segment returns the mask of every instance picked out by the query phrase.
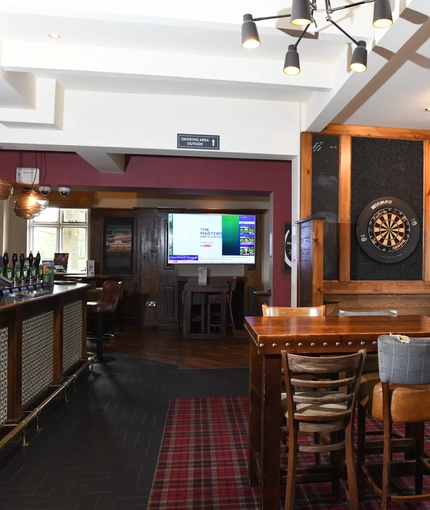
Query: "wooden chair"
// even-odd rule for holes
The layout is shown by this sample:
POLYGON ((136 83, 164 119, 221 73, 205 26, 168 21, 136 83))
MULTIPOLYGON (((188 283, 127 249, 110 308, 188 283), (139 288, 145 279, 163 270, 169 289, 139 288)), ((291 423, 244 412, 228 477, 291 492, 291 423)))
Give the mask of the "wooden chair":
POLYGON ((381 510, 388 510, 388 501, 407 503, 415 503, 430 499, 430 493, 423 494, 423 474, 430 474, 430 459, 424 448, 424 432, 425 422, 430 420, 430 338, 411 338, 400 335, 383 335, 378 338, 378 352, 379 380, 368 385, 369 392, 366 403, 362 407, 374 418, 382 422, 383 441, 370 441, 362 427, 358 429, 358 454, 359 478, 366 477, 374 491, 381 496, 381 510), (414 481, 415 494, 401 492, 401 483, 396 485, 396 492, 392 489, 398 477, 412 476, 414 481), (404 435, 394 434, 392 424, 405 424, 404 435), (373 454, 372 460, 366 461, 367 454, 373 454), (374 456, 382 452, 378 458, 374 456), (391 455, 396 451, 396 456, 391 455))
POLYGON ((324 316, 326 309, 325 305, 318 306, 312 307, 284 307, 270 306, 262 303, 262 316, 282 316, 286 317, 293 316, 297 317, 302 316, 308 316, 312 317, 319 316, 324 316))
POLYGON ((359 510, 359 504, 354 453, 354 418, 358 386, 366 354, 366 350, 361 350, 357 353, 337 356, 310 356, 296 355, 285 351, 281 352, 283 370, 287 396, 283 403, 286 419, 286 426, 288 434, 288 461, 285 502, 285 509, 294 509, 295 489, 296 483, 331 482, 337 503, 341 502, 345 494, 352 510, 359 510), (322 457, 321 462, 316 465, 302 467, 298 465, 298 452, 320 453, 322 457), (303 433, 311 436, 316 434, 325 435, 325 441, 321 441, 316 444, 312 439, 302 437, 303 433), (347 486, 344 480, 345 463, 347 470, 347 486))

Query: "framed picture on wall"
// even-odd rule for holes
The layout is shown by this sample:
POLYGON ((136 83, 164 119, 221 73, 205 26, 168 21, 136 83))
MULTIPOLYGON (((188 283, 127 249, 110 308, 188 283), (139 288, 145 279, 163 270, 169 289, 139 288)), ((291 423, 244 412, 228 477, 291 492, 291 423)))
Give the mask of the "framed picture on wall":
POLYGON ((282 222, 282 262, 281 273, 290 273, 292 265, 292 245, 291 222, 282 222))
POLYGON ((122 217, 108 217, 104 219, 103 258, 103 273, 107 275, 114 274, 132 274, 133 270, 133 255, 134 233, 134 218, 122 217))

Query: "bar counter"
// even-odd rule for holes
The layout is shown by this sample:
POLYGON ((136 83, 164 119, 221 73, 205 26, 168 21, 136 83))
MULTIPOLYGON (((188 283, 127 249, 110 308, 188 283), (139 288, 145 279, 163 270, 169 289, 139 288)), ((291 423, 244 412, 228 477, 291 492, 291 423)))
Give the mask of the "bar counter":
POLYGON ((0 298, 0 447, 12 430, 28 419, 30 414, 59 389, 64 388, 66 383, 71 380, 71 376, 90 364, 90 360, 86 352, 86 302, 87 284, 75 283, 76 284, 56 285, 43 289, 43 295, 19 294, 10 294, 0 298))

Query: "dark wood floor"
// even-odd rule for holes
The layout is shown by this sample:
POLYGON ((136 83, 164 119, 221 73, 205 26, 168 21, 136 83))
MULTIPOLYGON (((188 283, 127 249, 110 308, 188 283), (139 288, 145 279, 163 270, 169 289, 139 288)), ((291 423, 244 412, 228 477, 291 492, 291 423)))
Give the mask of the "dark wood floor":
MULTIPOLYGON (((214 339, 210 340, 184 340, 181 329, 171 330, 159 330, 155 328, 142 329, 127 325, 121 329, 117 326, 115 330, 115 338, 108 342, 104 342, 103 349, 106 355, 117 352, 148 360, 169 363, 178 365, 180 369, 205 368, 249 368, 249 341, 245 330, 237 330, 235 338, 229 330, 225 340, 214 339)), ((95 350, 94 344, 88 343, 88 350, 95 350)))

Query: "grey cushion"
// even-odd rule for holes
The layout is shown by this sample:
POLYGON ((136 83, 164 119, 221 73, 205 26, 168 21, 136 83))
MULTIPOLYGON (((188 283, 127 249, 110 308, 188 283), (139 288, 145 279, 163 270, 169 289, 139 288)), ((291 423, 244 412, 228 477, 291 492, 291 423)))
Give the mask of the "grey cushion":
POLYGON ((430 384, 430 338, 412 338, 402 335, 381 335, 378 339, 378 352, 379 374, 381 381, 396 384, 417 385, 430 384))

